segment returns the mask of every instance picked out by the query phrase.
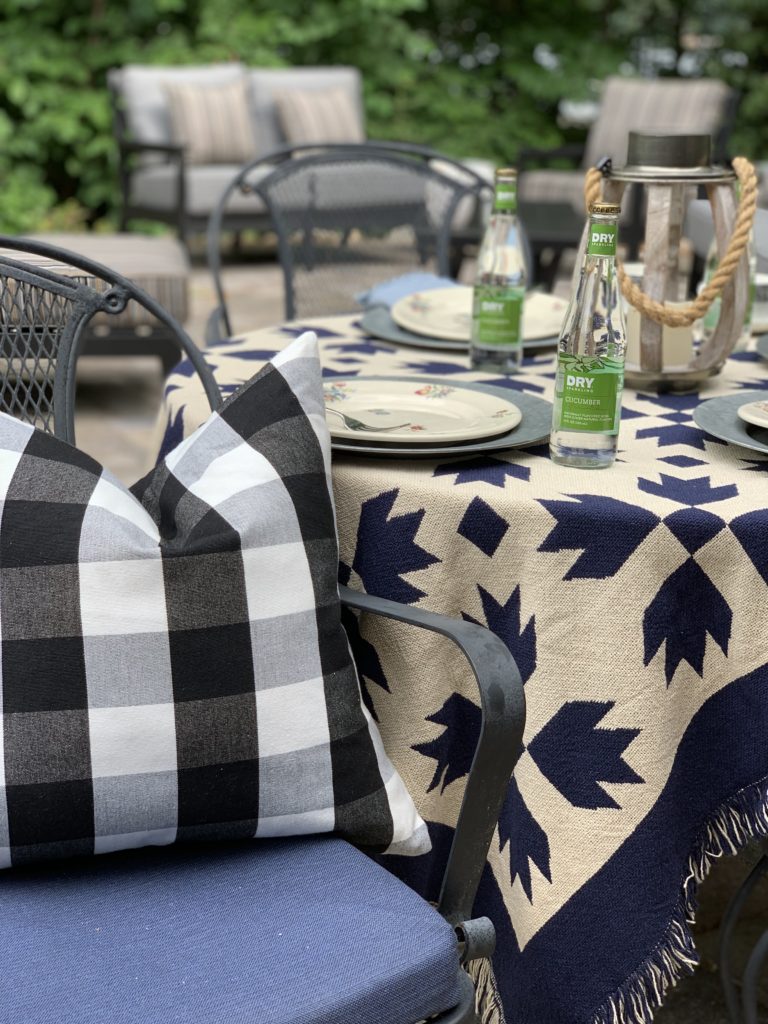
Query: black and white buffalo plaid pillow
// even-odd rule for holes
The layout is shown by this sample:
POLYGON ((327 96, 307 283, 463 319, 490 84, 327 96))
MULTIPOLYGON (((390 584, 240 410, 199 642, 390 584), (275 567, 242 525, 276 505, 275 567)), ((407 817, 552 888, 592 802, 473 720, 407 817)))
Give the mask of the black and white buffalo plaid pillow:
POLYGON ((355 842, 412 854, 428 849, 428 835, 364 705, 340 616, 337 588, 337 543, 330 485, 330 443, 324 417, 316 337, 307 333, 280 354, 130 492, 88 455, 5 415, 0 415, 0 615, 2 727, 0 734, 0 866, 191 839, 254 837, 335 831, 355 842))

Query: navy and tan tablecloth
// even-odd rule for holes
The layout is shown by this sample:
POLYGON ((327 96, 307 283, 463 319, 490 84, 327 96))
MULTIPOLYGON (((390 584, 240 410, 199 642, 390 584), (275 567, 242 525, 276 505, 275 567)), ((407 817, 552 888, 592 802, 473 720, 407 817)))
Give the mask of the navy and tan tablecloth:
MULTIPOLYGON (((733 356, 720 376, 689 395, 625 392, 618 462, 609 470, 589 471, 555 466, 545 445, 479 457, 418 460, 337 456, 334 467, 343 581, 373 593, 485 624, 507 643, 525 679, 528 712, 524 752, 510 784, 476 905, 498 928, 494 983, 509 1024, 645 1024, 674 980, 697 962, 690 929, 697 886, 713 860, 768 830, 768 457, 716 441, 697 428, 691 416, 698 401, 720 394, 768 388, 768 367, 754 351, 733 356)), ((364 686, 387 746, 431 828, 433 854, 392 865, 403 877, 432 899, 449 843, 479 722, 476 692, 464 665, 444 639, 365 616, 351 632, 364 686)), ((327 378, 376 374, 429 375, 454 381, 481 379, 455 354, 394 347, 366 336, 355 318, 331 318, 264 329, 210 348, 206 357, 227 394, 306 327, 318 331, 327 378)), ((161 428, 165 450, 201 424, 208 411, 190 364, 182 363, 167 382, 161 428)), ((522 374, 492 383, 551 399, 554 357, 545 352, 526 361, 522 374)), ((487 974, 483 1001, 487 1019, 503 1019, 487 974)))

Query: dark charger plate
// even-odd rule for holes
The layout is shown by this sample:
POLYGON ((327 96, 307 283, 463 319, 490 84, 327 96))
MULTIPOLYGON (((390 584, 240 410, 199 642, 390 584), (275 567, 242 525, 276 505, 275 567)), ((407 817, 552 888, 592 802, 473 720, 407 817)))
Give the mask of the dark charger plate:
POLYGON ((740 406, 756 401, 765 401, 768 396, 768 391, 762 390, 717 397, 702 402, 692 411, 695 424, 714 437, 756 451, 768 454, 768 429, 749 424, 740 418, 737 411, 740 406))

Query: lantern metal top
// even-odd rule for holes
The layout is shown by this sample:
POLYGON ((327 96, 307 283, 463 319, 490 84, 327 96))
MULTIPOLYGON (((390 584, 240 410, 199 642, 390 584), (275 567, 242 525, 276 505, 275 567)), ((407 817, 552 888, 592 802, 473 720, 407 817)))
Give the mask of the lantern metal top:
POLYGON ((711 137, 707 134, 671 134, 640 132, 629 132, 627 164, 622 168, 611 170, 610 177, 618 181, 646 183, 659 183, 673 181, 688 183, 705 183, 728 182, 735 180, 734 172, 724 167, 711 164, 711 137))

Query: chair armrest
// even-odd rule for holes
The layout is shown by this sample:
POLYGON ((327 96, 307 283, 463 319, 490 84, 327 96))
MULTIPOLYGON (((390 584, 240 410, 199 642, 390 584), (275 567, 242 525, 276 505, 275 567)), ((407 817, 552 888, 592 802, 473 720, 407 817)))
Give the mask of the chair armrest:
POLYGON ((513 769, 522 751, 522 739, 525 720, 525 699, 522 679, 514 659, 502 641, 485 627, 363 593, 341 586, 340 593, 343 604, 357 610, 380 615, 443 635, 456 644, 465 656, 478 683, 481 711, 481 729, 467 781, 439 897, 438 909, 449 922, 456 924, 469 920, 490 845, 513 769))
POLYGON ((572 143, 549 149, 523 148, 518 155, 517 164, 520 172, 544 164, 550 164, 557 160, 569 159, 576 164, 580 163, 584 154, 584 145, 576 143, 572 143))
POLYGON ((213 344, 231 336, 231 328, 228 319, 226 308, 222 305, 218 305, 211 312, 206 322, 205 335, 205 341, 206 345, 213 344))

